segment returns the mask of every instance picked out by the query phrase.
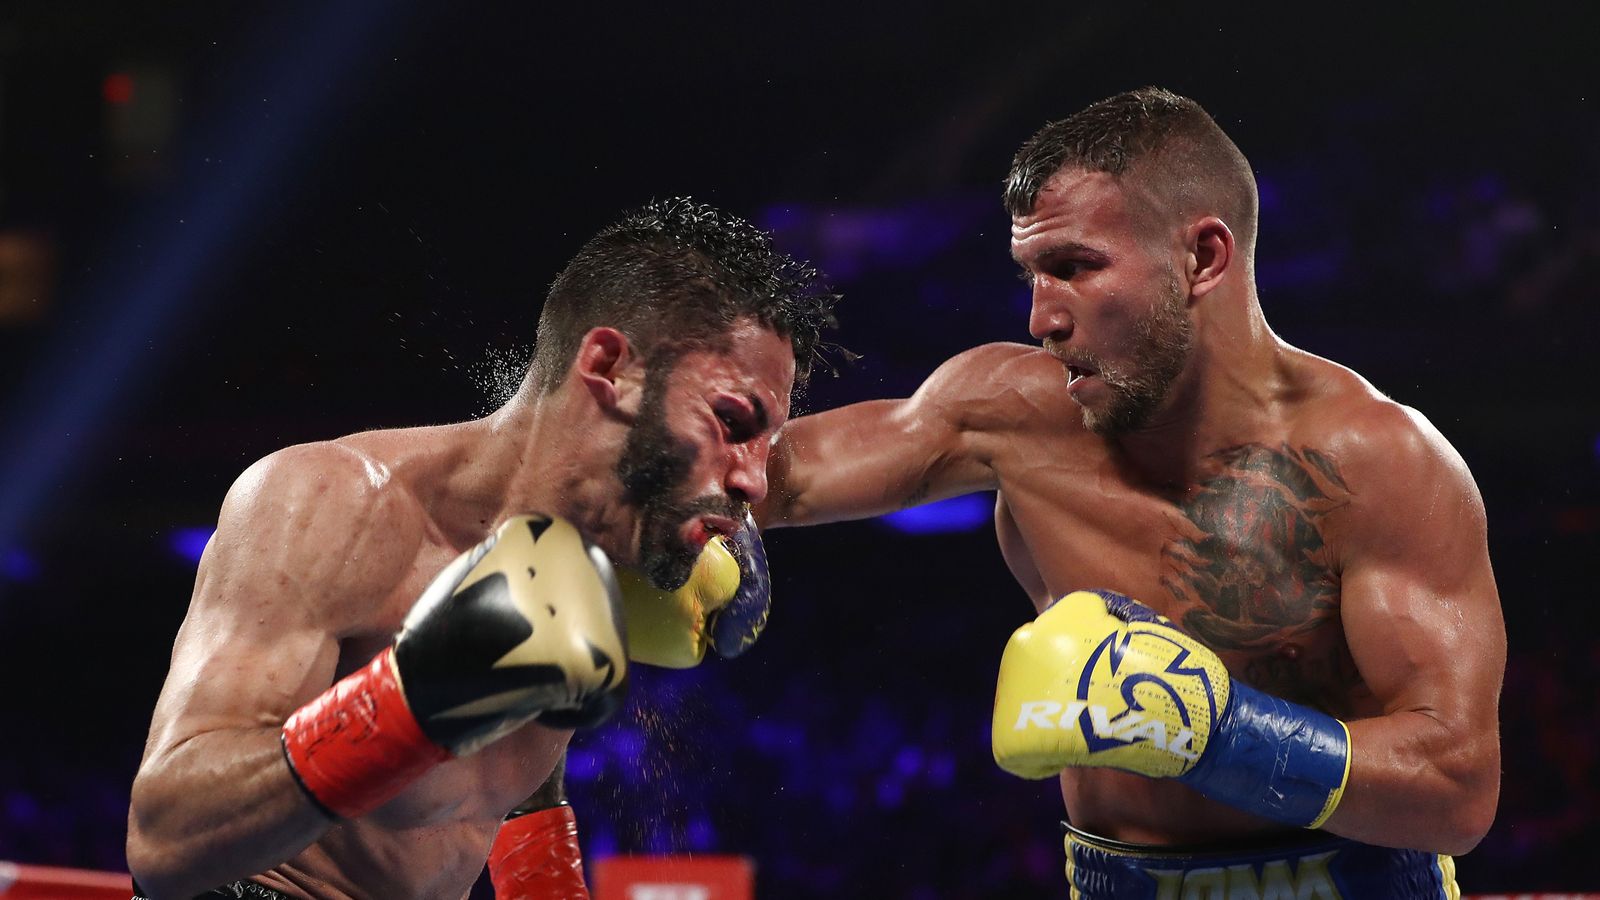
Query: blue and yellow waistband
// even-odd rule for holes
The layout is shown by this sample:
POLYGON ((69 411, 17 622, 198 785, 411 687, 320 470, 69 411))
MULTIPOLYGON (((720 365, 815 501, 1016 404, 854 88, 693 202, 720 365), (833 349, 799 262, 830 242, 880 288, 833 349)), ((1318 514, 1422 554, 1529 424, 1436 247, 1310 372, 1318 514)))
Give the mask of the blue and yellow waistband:
POLYGON ((1367 845, 1325 834, 1308 835, 1306 840, 1270 847, 1222 851, 1129 844, 1097 837, 1067 826, 1066 833, 1067 875, 1073 900, 1224 900, 1242 897, 1278 897, 1317 900, 1460 900, 1451 856, 1367 845))

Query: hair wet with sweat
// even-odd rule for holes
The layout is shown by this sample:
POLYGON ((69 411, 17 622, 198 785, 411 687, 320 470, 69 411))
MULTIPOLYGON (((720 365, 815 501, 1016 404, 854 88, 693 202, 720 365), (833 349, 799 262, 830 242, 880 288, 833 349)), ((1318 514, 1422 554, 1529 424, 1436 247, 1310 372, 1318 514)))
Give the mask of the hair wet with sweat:
POLYGON ((540 316, 531 373, 546 393, 555 389, 571 366, 584 333, 603 325, 620 329, 646 361, 669 360, 688 350, 724 348, 731 326, 749 318, 789 340, 795 356, 797 385, 804 383, 817 352, 821 329, 835 325, 832 310, 839 297, 824 285, 815 269, 775 249, 767 233, 738 218, 687 198, 673 198, 652 203, 628 214, 587 242, 553 282, 540 316))
POLYGON ((1253 255, 1259 203, 1255 179, 1247 158, 1197 102, 1159 87, 1145 87, 1101 100, 1064 119, 1049 123, 1022 144, 1014 159, 1004 190, 1004 206, 1013 217, 1024 217, 1032 211, 1042 187, 1058 172, 1069 169, 1106 173, 1119 180, 1138 179, 1180 216, 1216 215, 1228 225, 1247 260, 1253 255))

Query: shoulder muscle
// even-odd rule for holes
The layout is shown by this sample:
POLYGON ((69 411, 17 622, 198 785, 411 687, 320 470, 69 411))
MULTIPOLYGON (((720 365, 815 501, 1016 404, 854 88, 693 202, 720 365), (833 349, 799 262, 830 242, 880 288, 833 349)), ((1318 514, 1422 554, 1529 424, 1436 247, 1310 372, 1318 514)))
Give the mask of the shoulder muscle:
POLYGON ((216 532, 202 559, 195 602, 228 600, 247 596, 305 607, 303 612, 339 633, 376 596, 384 595, 405 575, 422 537, 421 521, 410 493, 392 481, 388 469, 377 460, 341 444, 328 442, 288 447, 256 462, 238 478, 223 503, 216 532))

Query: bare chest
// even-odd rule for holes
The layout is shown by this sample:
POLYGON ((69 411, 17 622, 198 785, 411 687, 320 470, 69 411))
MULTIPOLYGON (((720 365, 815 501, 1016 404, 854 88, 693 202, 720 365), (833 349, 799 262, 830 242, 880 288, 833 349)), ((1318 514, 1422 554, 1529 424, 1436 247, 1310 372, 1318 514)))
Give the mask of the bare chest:
POLYGON ((1025 586, 1032 579, 1036 604, 1084 587, 1113 589, 1141 600, 1217 651, 1236 676, 1282 697, 1349 716, 1371 701, 1349 654, 1340 620, 1340 575, 1327 535, 1328 520, 1350 495, 1334 463, 1312 448, 1254 444, 1220 450, 1207 459, 1206 473, 1183 491, 1161 492, 1139 486, 1110 463, 1067 471, 1050 465, 1022 469, 1001 479, 1006 510, 996 523, 1007 561, 1025 586))

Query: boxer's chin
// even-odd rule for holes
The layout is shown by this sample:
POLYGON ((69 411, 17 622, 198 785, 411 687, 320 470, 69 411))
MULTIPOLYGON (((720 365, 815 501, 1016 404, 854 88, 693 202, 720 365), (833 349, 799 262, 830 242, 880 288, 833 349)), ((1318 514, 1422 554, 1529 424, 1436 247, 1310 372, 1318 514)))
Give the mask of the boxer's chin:
POLYGON ((1083 423, 1087 431, 1102 437, 1115 437, 1130 433, 1143 427, 1150 421, 1166 394, 1165 388, 1143 392, 1132 391, 1117 385, 1105 384, 1102 397, 1073 396, 1079 405, 1083 423))
POLYGON ((639 567, 653 585, 662 590, 673 591, 683 586, 687 581, 701 549, 687 535, 687 526, 674 527, 666 523, 652 523, 646 529, 641 541, 639 567))

